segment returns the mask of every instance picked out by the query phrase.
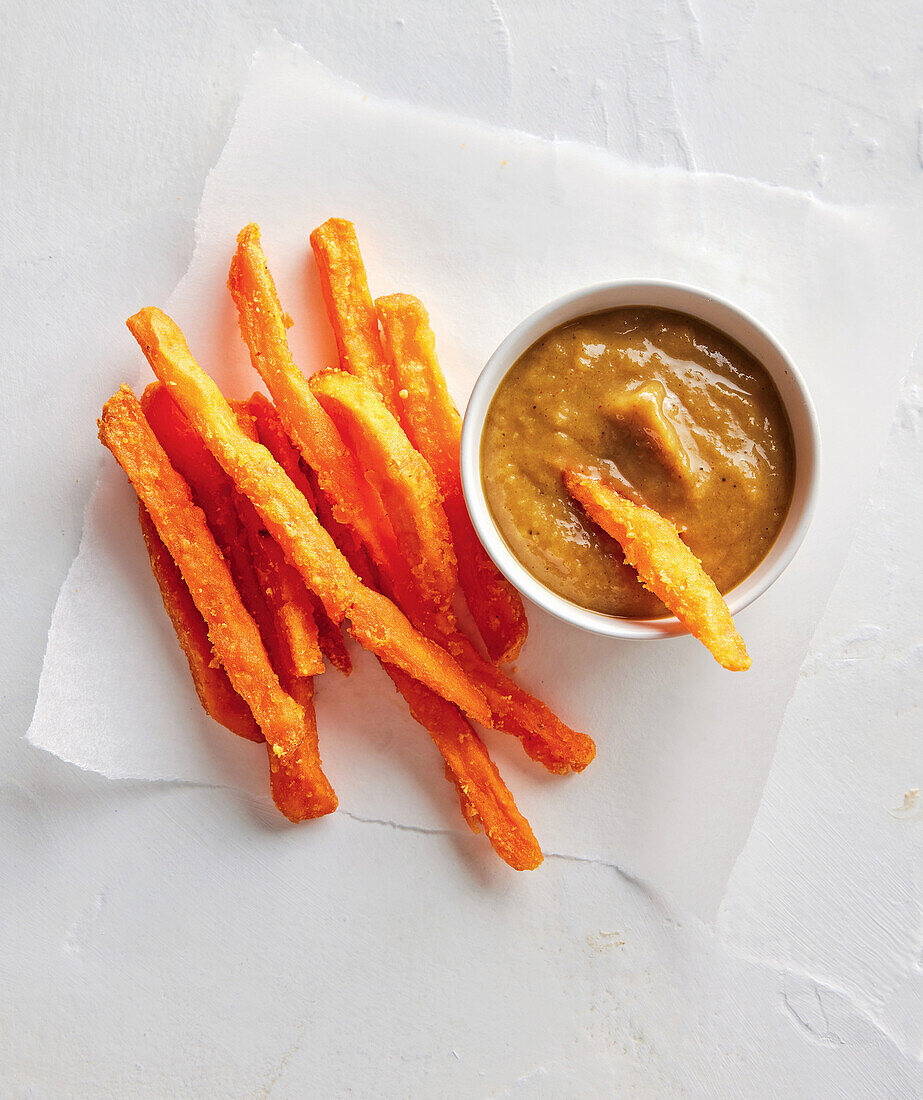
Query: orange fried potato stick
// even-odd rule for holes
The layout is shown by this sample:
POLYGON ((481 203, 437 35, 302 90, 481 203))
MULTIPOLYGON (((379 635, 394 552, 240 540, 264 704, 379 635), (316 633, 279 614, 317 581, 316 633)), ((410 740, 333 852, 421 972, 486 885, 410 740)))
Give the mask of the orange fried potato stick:
POLYGON ((491 710, 490 727, 519 738, 528 756, 556 775, 573 771, 582 772, 596 757, 596 744, 590 736, 567 726, 547 705, 522 688, 501 670, 482 657, 467 637, 457 631, 450 636, 434 635, 448 649, 485 695, 491 710))
MULTIPOLYGON (((99 426, 100 437, 126 472, 163 541, 175 561, 196 604, 208 626, 209 637, 236 691, 247 701, 273 754, 282 757, 292 753, 303 738, 303 710, 283 691, 272 668, 255 622, 244 608, 227 565, 209 529, 201 509, 193 503, 188 486, 169 461, 146 420, 140 405, 130 388, 125 385, 105 404, 99 426)), ((334 809, 335 796, 318 768, 318 778, 327 788, 317 794, 334 809)))
POLYGON ((384 345, 394 373, 401 423, 413 446, 421 453, 430 466, 441 489, 458 561, 459 579, 467 604, 491 659, 497 664, 515 659, 527 637, 528 625, 521 597, 493 563, 474 531, 463 496, 459 470, 461 420, 449 392, 435 352, 435 341, 425 308, 411 295, 397 294, 377 299, 376 304, 382 327, 384 345))
MULTIPOLYGON (((443 757, 447 778, 456 786, 463 816, 474 831, 484 830, 498 855, 516 869, 532 869, 542 863, 542 856, 529 824, 521 814, 492 761, 486 747, 457 708, 393 666, 381 661, 382 665, 409 706, 413 718, 427 730, 443 757)), ((368 583, 375 583, 374 570, 351 530, 337 523, 322 495, 317 494, 318 514, 351 566, 368 583)))
POLYGON ((301 468, 300 461, 300 454, 288 435, 283 425, 277 409, 265 395, 259 392, 254 392, 245 404, 256 428, 259 440, 270 452, 289 477, 306 498, 312 509, 316 511, 315 495, 307 476, 301 468))
MULTIPOLYGON (((516 869, 531 869, 541 864, 542 856, 528 823, 520 813, 481 740, 456 708, 401 671, 383 662, 383 666, 410 707, 412 716, 427 730, 446 762, 447 775, 456 786, 466 820, 481 825, 498 855, 516 869)), ((261 440, 275 433, 273 452, 310 503, 314 502, 313 490, 297 464, 297 455, 285 435, 275 409, 262 394, 254 394, 248 404, 256 419, 261 440)), ((347 559, 359 576, 371 578, 371 569, 363 551, 359 550, 363 560, 358 567, 348 552, 347 559)), ((344 375, 350 383, 357 381, 344 375)), ((403 435, 395 423, 396 433, 403 435)))
POLYGON ((158 381, 146 386, 140 402, 147 421, 173 467, 188 484, 194 501, 203 511, 209 528, 230 569, 233 580, 246 610, 255 621, 271 659, 278 643, 272 614, 245 539, 244 532, 235 504, 236 493, 233 484, 206 448, 164 386, 158 381))
MULTIPOLYGON (((566 726, 548 707, 525 691, 497 668, 483 659, 468 639, 458 632, 454 614, 444 600, 437 604, 430 572, 440 564, 437 555, 421 556, 413 569, 418 591, 410 593, 385 590, 419 630, 451 652, 486 697, 491 709, 491 726, 520 738, 528 755, 556 774, 582 770, 595 758, 596 748, 591 738, 566 726)), ((401 547, 412 554, 414 547, 427 538, 436 545, 450 537, 444 527, 436 526, 436 535, 419 535, 434 524, 430 514, 439 497, 427 464, 413 448, 402 429, 371 390, 361 380, 337 371, 317 374, 310 379, 311 389, 334 419, 344 438, 351 442, 392 515, 400 514, 403 520, 401 547)))
POLYGON ((417 592, 401 598, 389 591, 413 625, 452 654, 486 698, 490 709, 490 719, 486 724, 492 728, 517 737, 530 757, 555 775, 584 770, 596 756, 596 744, 588 735, 570 728, 545 704, 518 685, 501 669, 482 656, 471 642, 460 630, 453 609, 436 615, 417 592))
POLYGON ((318 479, 318 483, 332 505, 337 520, 356 531, 378 567, 394 577, 397 589, 403 590, 412 583, 409 572, 397 550, 397 542, 379 496, 365 478, 354 456, 344 443, 335 426, 309 388, 307 380, 292 359, 287 340, 285 318, 260 242, 258 226, 250 224, 239 233, 237 250, 231 264, 228 285, 238 311, 241 332, 250 352, 251 363, 269 390, 287 432, 318 479))
POLYGON ((543 856, 528 822, 520 812, 481 740, 457 709, 400 670, 386 664, 385 669, 408 704, 413 716, 428 732, 442 755, 458 790, 466 820, 471 824, 473 811, 498 855, 516 870, 532 870, 541 864, 543 856))
POLYGON ((340 523, 336 518, 330 503, 317 485, 315 476, 311 473, 311 484, 315 494, 317 516, 323 527, 327 530, 337 547, 346 559, 352 569, 367 587, 380 590, 381 586, 379 574, 371 562, 361 541, 354 530, 340 523))
POLYGON ((185 478, 228 565, 244 606, 256 623, 272 666, 284 690, 301 705, 303 712, 303 739, 296 749, 282 760, 270 752, 270 789, 276 806, 293 823, 329 812, 330 797, 317 798, 319 762, 317 732, 313 701, 313 685, 306 668, 321 666, 319 651, 307 639, 303 653, 292 650, 264 589, 263 545, 257 545, 249 554, 245 526, 238 513, 245 506, 257 527, 260 523, 250 504, 235 491, 233 484, 206 448, 160 382, 148 385, 141 402, 146 418, 174 468, 185 478))
POLYGON ((316 261, 329 320, 334 331, 342 369, 364 380, 377 392, 390 412, 397 415, 393 383, 380 338, 378 320, 368 286, 366 273, 353 224, 345 219, 331 218, 312 232, 310 238, 316 261))
POLYGON ((172 623, 180 645, 187 659, 195 689, 205 711, 215 720, 237 735, 257 743, 265 740, 247 704, 234 689, 223 667, 215 658, 206 623, 194 602, 177 566, 160 537, 143 503, 139 502, 139 521, 149 556, 153 574, 159 586, 165 609, 172 623))
POLYGON ((554 774, 565 774, 570 771, 582 771, 596 758, 595 742, 586 734, 570 728, 545 704, 517 684, 504 672, 481 655, 468 638, 460 631, 453 612, 436 617, 421 599, 415 598, 410 600, 398 600, 399 604, 413 625, 452 654, 486 698, 490 709, 489 727, 517 737, 528 755, 554 774))
MULTIPOLYGON (((302 741, 289 757, 282 759, 270 756, 270 787, 275 804, 290 821, 297 822, 318 816, 311 778, 315 771, 319 757, 318 736, 313 696, 313 677, 303 677, 295 680, 289 690, 304 712, 304 735, 302 741)), ((336 796, 330 809, 336 809, 336 796)))
MULTIPOLYGON (((270 452, 316 512, 315 496, 305 472, 301 469, 299 453, 285 431, 276 409, 263 394, 255 392, 246 404, 257 429, 259 440, 270 452)), ((344 675, 349 675, 352 670, 351 660, 339 627, 330 619, 316 595, 305 588, 305 592, 310 600, 317 629, 319 645, 324 656, 344 675)))
POLYGON ((617 540, 622 547, 627 562, 636 569, 641 580, 711 652, 722 666, 732 671, 746 671, 752 664, 743 641, 735 627, 728 607, 698 559, 681 539, 675 526, 652 509, 628 500, 609 485, 578 471, 569 470, 564 473, 565 484, 572 496, 582 504, 590 518, 617 540))
POLYGON ((252 561, 278 636, 290 660, 292 677, 310 677, 323 673, 324 667, 310 596, 299 573, 288 564, 281 549, 271 536, 248 500, 243 498, 236 501, 241 524, 252 561))
MULTIPOLYGON (((283 661, 291 678, 308 678, 324 672, 323 658, 320 649, 311 593, 298 572, 287 562, 281 549, 268 532, 249 500, 234 490, 234 502, 250 551, 250 555, 273 620, 280 647, 284 652, 283 661)), ((239 425, 252 441, 257 441, 258 434, 256 423, 246 402, 231 402, 239 425)), ((291 692, 291 687, 281 675, 282 670, 277 668, 284 685, 291 692)))
POLYGON ((311 389, 359 460, 361 466, 381 497, 398 538, 401 552, 409 562, 416 586, 426 600, 441 609, 448 609, 457 584, 457 564, 447 520, 442 507, 442 494, 425 459, 413 448, 404 432, 373 389, 360 379, 340 371, 324 371, 313 375, 309 382, 311 389))
POLYGON ((368 649, 404 670, 460 707, 478 722, 487 719, 489 711, 484 697, 446 652, 416 631, 390 600, 364 586, 337 549, 306 501, 265 447, 248 439, 238 426, 232 410, 214 383, 195 362, 177 325, 160 310, 147 307, 127 322, 153 369, 239 491, 251 500, 273 537, 336 622, 349 617, 353 634, 368 649))

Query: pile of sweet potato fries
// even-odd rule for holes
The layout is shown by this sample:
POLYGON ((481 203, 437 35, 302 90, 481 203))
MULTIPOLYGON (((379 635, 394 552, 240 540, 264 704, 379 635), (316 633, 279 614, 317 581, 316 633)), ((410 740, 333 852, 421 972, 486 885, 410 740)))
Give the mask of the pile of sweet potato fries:
POLYGON ((528 633, 522 601, 481 547, 466 511, 459 476, 460 418, 445 385, 426 311, 414 297, 398 294, 372 301, 354 229, 350 222, 332 218, 313 232, 311 242, 339 355, 339 366, 306 376, 292 359, 285 330, 291 321, 281 307, 255 224, 241 230, 228 281, 252 364, 272 399, 258 392, 245 402, 228 402, 194 359, 178 326, 158 308, 144 308, 127 322, 157 377, 139 400, 126 385, 104 405, 99 436, 125 470, 139 497, 140 523, 155 575, 204 709, 233 733, 267 746, 272 797, 292 822, 335 811, 338 799, 321 766, 313 700, 314 679, 328 663, 348 676, 351 667, 340 624, 375 655, 442 755, 468 825, 485 833, 499 856, 515 869, 535 869, 543 853, 470 721, 517 736, 529 756, 554 773, 584 770, 596 753, 592 739, 571 729, 499 668, 517 656, 528 633), (452 604, 460 588, 487 654, 462 631, 452 604))

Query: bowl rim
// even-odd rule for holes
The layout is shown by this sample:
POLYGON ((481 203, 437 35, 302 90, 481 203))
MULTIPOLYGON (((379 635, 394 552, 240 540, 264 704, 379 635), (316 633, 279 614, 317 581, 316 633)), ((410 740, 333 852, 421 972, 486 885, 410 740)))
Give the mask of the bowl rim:
POLYGON ((645 306, 687 313, 715 327, 742 346, 761 363, 776 385, 790 424, 796 460, 795 484, 789 511, 775 542, 757 567, 724 597, 733 615, 739 613, 767 591, 788 567, 804 540, 815 511, 820 473, 820 432, 815 408, 803 377, 779 341, 755 318, 723 297, 705 289, 677 281, 641 278, 598 282, 567 293, 538 308, 515 326, 489 357, 476 380, 467 405, 462 428, 460 458, 462 488, 472 522, 485 549, 503 575, 528 599, 559 619, 598 635, 626 639, 654 639, 689 633, 675 616, 655 620, 617 617, 583 608, 546 587, 513 554, 496 524, 488 504, 481 477, 480 452, 486 414, 498 386, 520 355, 550 330, 577 317, 622 307, 645 306))

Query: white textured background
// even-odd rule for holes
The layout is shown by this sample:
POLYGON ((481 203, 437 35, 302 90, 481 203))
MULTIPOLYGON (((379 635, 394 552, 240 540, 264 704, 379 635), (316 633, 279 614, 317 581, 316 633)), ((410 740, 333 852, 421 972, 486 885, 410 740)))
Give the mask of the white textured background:
POLYGON ((0 628, 3 638, 0 762, 0 1086, 14 1096, 205 1095, 610 1096, 912 1096, 921 1094, 920 817, 906 792, 921 785, 919 581, 911 568, 920 542, 920 379, 909 377, 877 493, 789 710, 767 796, 715 930, 683 916, 607 866, 549 861, 540 908, 498 874, 480 891, 463 878, 450 902, 473 948, 463 974, 441 962, 459 929, 409 905, 415 882, 452 855, 442 840, 360 823, 367 859, 344 868, 334 846, 307 875, 294 842, 225 792, 163 786, 116 786, 38 755, 20 743, 32 709, 51 606, 77 544, 83 507, 103 456, 71 427, 92 421, 127 348, 121 320, 141 303, 163 301, 188 263, 200 190, 227 132, 252 52, 273 28, 367 90, 546 135, 587 141, 649 164, 722 171, 813 192, 825 201, 918 203, 922 181, 923 15, 915 1, 839 6, 773 0, 597 3, 259 3, 5 4, 0 42, 0 208, 3 227, 0 394, 6 427, 0 447, 0 628), (755 902, 760 883, 775 885, 757 905, 762 935, 733 895, 755 902), (813 806, 812 769, 842 795, 813 806), (369 875, 385 884, 370 897, 369 875))

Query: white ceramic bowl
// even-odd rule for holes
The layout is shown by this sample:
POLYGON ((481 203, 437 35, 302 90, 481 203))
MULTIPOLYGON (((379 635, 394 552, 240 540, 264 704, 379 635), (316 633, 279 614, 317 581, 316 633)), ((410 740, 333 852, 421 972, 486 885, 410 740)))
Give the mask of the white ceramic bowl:
POLYGON ((794 491, 787 518, 770 551, 757 568, 725 597, 732 613, 736 614, 765 592, 790 563, 802 541, 812 518, 819 475, 819 431, 814 407, 801 376, 784 350, 760 324, 731 304, 704 291, 676 283, 660 281, 616 281, 581 289, 547 304, 522 322, 505 338, 487 362, 473 390, 465 415, 461 446, 461 472, 465 498, 477 533, 499 569, 523 595, 564 621, 604 636, 635 639, 665 637, 686 632, 676 617, 648 620, 617 617, 588 610, 553 592, 534 577, 509 549, 493 518, 485 496, 480 467, 481 442, 486 413, 501 380, 518 359, 535 341, 557 326, 580 316, 620 307, 643 306, 663 308, 690 314, 722 331, 751 353, 771 375, 787 412, 792 431, 796 464, 794 491))

